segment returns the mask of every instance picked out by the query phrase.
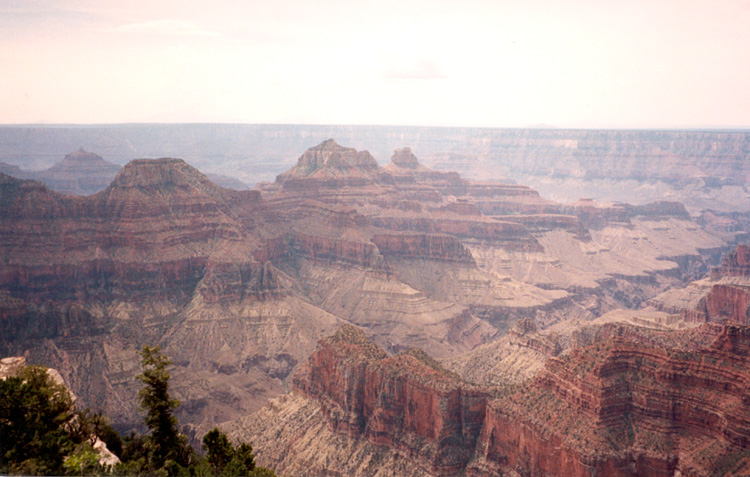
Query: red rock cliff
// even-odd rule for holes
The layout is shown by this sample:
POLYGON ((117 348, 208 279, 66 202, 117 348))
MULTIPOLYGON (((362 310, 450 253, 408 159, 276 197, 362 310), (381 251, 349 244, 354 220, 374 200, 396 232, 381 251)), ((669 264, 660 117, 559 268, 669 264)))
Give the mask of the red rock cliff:
POLYGON ((354 438, 397 449, 433 475, 495 475, 515 471, 522 475, 609 476, 672 476, 677 470, 684 475, 711 475, 734 454, 745 460, 750 438, 750 328, 741 326, 705 325, 698 329, 675 332, 656 332, 608 325, 596 343, 549 360, 545 370, 536 378, 515 389, 495 390, 472 387, 439 367, 422 353, 414 351, 391 357, 366 340, 363 332, 347 326, 330 338, 324 339, 294 382, 295 389, 320 403, 331 428, 354 438))
POLYGON ((471 456, 484 418, 486 394, 443 369, 422 352, 415 350, 391 357, 368 341, 360 330, 346 325, 332 337, 322 340, 300 375, 295 378, 294 385, 296 390, 319 400, 332 428, 354 437, 364 438, 377 445, 386 445, 400 449, 414 457, 420 464, 435 475, 453 475, 463 469, 471 456))
POLYGON ((721 265, 711 270, 711 279, 717 279, 723 277, 750 277, 750 245, 739 245, 735 250, 727 254, 724 258, 721 265))
POLYGON ((746 352, 750 343, 750 327, 708 325, 697 332, 685 332, 677 336, 652 336, 650 345, 615 337, 579 350, 563 357, 550 359, 545 372, 521 391, 490 403, 480 441, 481 458, 476 465, 477 469, 521 469, 535 475, 672 475, 678 470, 685 475, 710 475, 726 455, 747 449, 750 444, 750 360, 746 352), (705 334, 717 336, 708 347, 701 344, 705 334), (724 451, 701 452, 710 448, 724 451))

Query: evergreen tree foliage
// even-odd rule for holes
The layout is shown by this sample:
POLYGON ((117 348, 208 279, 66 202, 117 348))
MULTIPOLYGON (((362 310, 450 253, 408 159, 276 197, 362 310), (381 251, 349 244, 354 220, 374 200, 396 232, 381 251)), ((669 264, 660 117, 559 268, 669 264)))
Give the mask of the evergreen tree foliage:
POLYGON ((78 412, 68 389, 54 382, 44 367, 28 366, 17 376, 0 381, 0 474, 45 475, 112 475, 188 476, 192 477, 221 475, 234 476, 275 477, 274 471, 256 466, 251 446, 243 443, 235 447, 221 431, 215 428, 203 437, 203 446, 207 453, 206 459, 198 455, 188 443, 186 437, 178 432, 178 422, 174 414, 180 402, 169 395, 169 359, 162 355, 159 348, 145 346, 141 351, 142 372, 137 378, 144 384, 139 394, 139 405, 145 414, 144 421, 150 433, 144 436, 132 432, 123 439, 109 424, 104 415, 86 410, 78 412), (104 468, 99 463, 100 456, 93 446, 96 437, 102 439, 111 451, 122 460, 115 468, 104 468))
POLYGON ((63 461, 86 437, 82 437, 81 413, 77 413, 71 396, 66 388, 55 383, 44 368, 36 366, 26 366, 19 376, 0 380, 0 473, 15 473, 39 475, 50 474, 61 474, 63 461))
POLYGON ((202 440, 203 448, 206 452, 207 459, 212 468, 219 473, 227 466, 234 456, 235 450, 225 434, 218 430, 218 428, 214 428, 205 435, 202 440))
POLYGON ((151 469, 159 469, 176 464, 183 467, 189 465, 193 453, 184 435, 179 434, 177 426, 178 422, 174 414, 180 404, 179 400, 171 398, 169 391, 169 383, 170 375, 167 367, 171 364, 171 360, 162 354, 158 346, 154 347, 144 346, 140 352, 142 371, 137 377, 144 385, 139 394, 139 408, 146 413, 144 420, 146 426, 150 431, 148 446, 149 453, 148 462, 151 469))
POLYGON ((276 474, 271 470, 261 467, 256 467, 254 459, 253 449, 249 444, 243 443, 239 444, 236 448, 232 445, 225 434, 221 432, 218 428, 214 428, 205 435, 202 441, 204 450, 207 452, 207 460, 211 468, 212 475, 225 476, 273 477, 276 474))
POLYGON ((67 456, 63 462, 63 467, 65 471, 66 475, 74 475, 87 476, 96 474, 104 471, 99 464, 99 456, 89 442, 83 442, 77 446, 71 454, 67 456))

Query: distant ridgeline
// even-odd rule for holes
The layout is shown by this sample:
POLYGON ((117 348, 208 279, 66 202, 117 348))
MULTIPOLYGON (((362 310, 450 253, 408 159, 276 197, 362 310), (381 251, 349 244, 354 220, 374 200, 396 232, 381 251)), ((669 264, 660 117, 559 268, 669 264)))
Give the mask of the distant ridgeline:
POLYGON ((750 210, 750 197, 744 188, 750 177, 750 131, 741 131, 503 129, 376 126, 252 125, 230 124, 136 124, 97 126, 0 126, 0 161, 26 169, 38 170, 50 167, 65 153, 82 146, 121 166, 133 158, 179 157, 203 171, 229 176, 249 185, 273 179, 278 173, 293 166, 295 158, 311 145, 331 137, 359 149, 368 149, 380 163, 385 163, 393 149, 410 146, 426 165, 440 170, 455 171, 467 178, 511 180, 534 187, 548 198, 566 201, 587 197, 608 201, 613 200, 639 204, 667 198, 683 202, 694 215, 708 209, 724 212, 750 210))

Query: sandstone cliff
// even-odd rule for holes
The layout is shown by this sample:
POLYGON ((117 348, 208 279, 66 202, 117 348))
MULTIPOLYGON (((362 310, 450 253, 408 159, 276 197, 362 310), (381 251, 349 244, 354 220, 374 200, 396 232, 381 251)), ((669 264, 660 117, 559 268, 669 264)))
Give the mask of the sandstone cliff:
POLYGON ((419 466, 434 474, 453 475, 465 467, 474 447, 485 414, 486 394, 475 387, 461 382, 458 377, 447 372, 421 351, 413 350, 391 357, 367 341, 365 334, 353 327, 344 327, 330 338, 323 340, 293 383, 297 391, 321 401, 321 409, 332 429, 355 438, 366 439, 376 445, 385 445, 407 454, 419 466))
POLYGON ((260 438, 254 444, 260 462, 303 475, 337 475, 347 469, 355 475, 379 475, 376 461, 405 475, 502 475, 506 474, 586 476, 591 475, 712 475, 719 471, 739 475, 750 465, 747 450, 750 443, 750 400, 748 396, 750 329, 736 325, 707 325, 693 330, 656 332, 643 328, 607 326, 596 342, 549 360, 539 375, 519 386, 498 388, 471 386, 418 352, 389 356, 366 340, 363 333, 349 327, 322 341, 295 380, 295 390, 307 398, 289 397, 273 402, 255 418, 244 419, 228 426, 234 438, 246 438, 256 432, 260 438), (315 439, 301 423, 317 429, 320 435, 315 439), (290 444, 295 452, 283 452, 281 443, 290 444))
POLYGON ((740 245, 732 251, 726 254, 720 266, 711 268, 710 277, 690 283, 687 287, 667 291, 649 300, 649 304, 657 309, 675 314, 679 314, 687 320, 694 322, 727 322, 747 325, 750 324, 750 251, 747 245, 740 245))
MULTIPOLYGON (((289 377, 314 349, 316 341, 346 322, 363 327, 374 342, 392 354, 420 346, 442 360, 470 350, 502 335, 519 318, 534 319, 542 329, 572 315, 591 320, 617 306, 633 306, 693 274, 684 264, 702 264, 701 251, 723 247, 723 239, 700 228, 674 203, 635 208, 619 204, 595 204, 596 214, 550 202, 528 187, 511 184, 477 183, 424 167, 409 150, 395 151, 392 167, 381 168, 369 153, 341 146, 330 139, 300 155, 294 168, 258 190, 233 191, 218 186, 180 159, 133 160, 120 171, 107 189, 86 197, 60 196, 40 183, 0 176, 0 349, 10 354, 27 352, 31 360, 56 366, 86 404, 103 409, 125 427, 136 421, 133 377, 137 371, 136 350, 143 344, 161 344, 175 361, 175 388, 184 405, 179 418, 201 432, 216 423, 254 410, 289 386, 289 377)), ((519 347, 543 354, 545 342, 518 335, 519 347)))

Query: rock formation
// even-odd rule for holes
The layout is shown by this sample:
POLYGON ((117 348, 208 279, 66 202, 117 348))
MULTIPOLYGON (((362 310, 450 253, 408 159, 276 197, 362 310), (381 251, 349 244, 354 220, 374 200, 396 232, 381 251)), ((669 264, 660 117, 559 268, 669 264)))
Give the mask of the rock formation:
POLYGON ((731 472, 738 476, 750 468, 750 414, 748 388, 750 377, 750 328, 737 325, 708 325, 685 331, 654 332, 647 329, 607 325, 596 342, 548 360, 540 374, 517 387, 472 386, 417 351, 391 357, 367 341, 362 332, 348 327, 323 340, 294 381, 297 396, 275 401, 259 414, 264 420, 245 419, 228 426, 234 438, 258 437, 255 447, 259 462, 302 475, 336 475, 347 470, 362 475, 375 474, 366 464, 374 460, 404 475, 503 475, 507 474, 584 476, 593 475, 713 475, 718 472, 731 472), (322 433, 317 442, 310 439, 299 423, 309 423, 322 433), (306 446, 317 446, 318 458, 306 446), (284 445, 289 445, 295 452, 287 453, 284 445))
POLYGON ((343 327, 331 338, 322 340, 294 385, 298 391, 321 400, 323 410, 333 430, 347 434, 355 438, 364 438, 377 445, 384 445, 403 450, 432 472, 454 474, 464 469, 474 445, 485 414, 486 395, 475 387, 465 384, 439 367, 430 357, 418 350, 412 349, 391 358, 369 342, 363 332, 353 327, 343 327))
MULTIPOLYGON (((643 207, 585 202, 580 206, 566 206, 545 199, 528 186, 487 182, 479 183, 423 166, 409 150, 397 150, 390 165, 382 169, 370 154, 326 141, 300 155, 296 166, 255 190, 232 191, 216 185, 181 159, 132 160, 103 191, 87 196, 59 195, 40 183, 0 175, 0 349, 5 354, 26 354, 31 361, 57 367, 83 402, 112 416, 123 430, 138 421, 135 407, 137 351, 143 344, 160 344, 174 361, 174 391, 184 404, 179 417, 199 435, 212 426, 258 409, 267 399, 281 394, 290 383, 290 375, 305 362, 318 340, 346 323, 360 326, 374 342, 391 354, 419 346, 438 359, 448 359, 502 336, 519 319, 533 319, 541 329, 574 316, 589 320, 620 306, 633 306, 692 276, 705 251, 722 249, 726 241, 694 224, 679 205, 664 203, 643 207)), ((560 352, 556 344, 528 330, 507 335, 512 345, 541 357, 560 352)), ((448 466, 437 453, 426 460, 430 466, 448 466)))
POLYGON ((192 415, 185 421, 208 426, 229 411, 227 418, 257 407, 262 400, 282 391, 281 378, 308 354, 319 334, 333 329, 341 321, 291 294, 287 278, 269 262, 257 260, 271 255, 278 227, 256 191, 231 191, 217 187, 180 159, 131 161, 106 190, 88 197, 61 196, 38 183, 2 176, 2 231, 3 251, 1 312, 2 346, 7 352, 28 352, 31 360, 56 366, 87 405, 104 410, 123 426, 137 422, 135 402, 137 363, 136 350, 143 344, 161 343, 177 364, 175 386, 183 390, 184 411, 192 415), (195 387, 196 382, 212 382, 211 388, 195 387), (223 383, 233 377, 229 390, 223 383))
POLYGON ((271 180, 281 171, 294 166, 295 160, 311 145, 335 136, 342 144, 369 148, 373 156, 384 164, 393 150, 408 145, 424 165, 443 171, 455 171, 472 180, 503 180, 531 186, 547 198, 562 202, 573 202, 585 196, 601 202, 622 202, 642 204, 660 200, 674 200, 684 203, 693 216, 709 211, 721 221, 728 219, 748 228, 747 213, 750 209, 750 194, 746 187, 749 171, 750 132, 738 130, 664 130, 602 130, 443 128, 391 126, 241 125, 235 124, 149 124, 110 126, 16 126, 0 128, 0 160, 27 168, 40 170, 50 167, 60 153, 83 144, 115 163, 123 164, 135 157, 183 157, 199 169, 235 177, 248 184, 271 180))
POLYGON ((732 251, 726 254, 720 266, 712 268, 710 277, 690 283, 687 287, 670 290, 649 300, 650 305, 660 310, 675 314, 679 314, 687 320, 694 322, 725 322, 746 325, 750 324, 750 248, 746 245, 740 245, 732 251))
POLYGON ((0 172, 21 179, 29 179, 41 181, 50 188, 60 193, 72 195, 89 195, 105 189, 112 181, 121 167, 105 160, 101 156, 81 149, 66 155, 63 160, 44 170, 38 171, 30 171, 5 163, 0 163, 0 172))
POLYGON ((108 186, 120 169, 118 165, 106 161, 100 156, 80 148, 78 151, 66 155, 63 160, 32 178, 40 180, 52 189, 63 193, 79 195, 89 195, 104 189, 108 186))
POLYGON ((723 277, 750 277, 750 246, 742 244, 735 248, 735 250, 726 255, 721 265, 712 269, 711 276, 714 280, 723 277))

